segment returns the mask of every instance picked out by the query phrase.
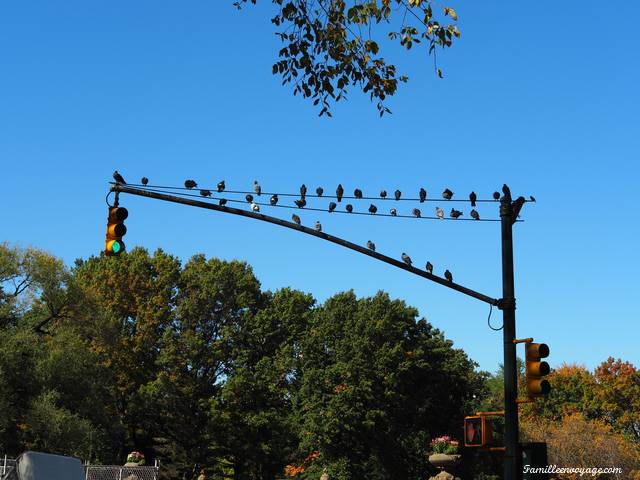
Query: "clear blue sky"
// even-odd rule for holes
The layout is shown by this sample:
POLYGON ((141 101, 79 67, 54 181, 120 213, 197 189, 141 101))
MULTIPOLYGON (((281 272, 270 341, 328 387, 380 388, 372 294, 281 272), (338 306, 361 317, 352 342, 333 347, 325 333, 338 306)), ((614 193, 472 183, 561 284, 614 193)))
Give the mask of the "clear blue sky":
MULTIPOLYGON (((104 199, 114 168, 133 181, 146 174, 154 183, 179 184, 189 177, 209 186, 224 178, 230 188, 247 189, 255 178, 268 190, 295 191, 302 182, 332 190, 339 181, 349 190, 415 192, 423 185, 432 195, 448 187, 462 196, 473 190, 486 197, 507 181, 514 194, 534 194, 539 203, 526 206, 515 230, 517 318, 518 334, 549 343, 551 365, 575 361, 592 368, 612 354, 640 365, 638 217, 640 122, 638 115, 640 75, 639 3, 622 1, 606 9, 602 2, 459 2, 451 4, 459 12, 462 37, 455 47, 439 55, 446 79, 434 78, 432 61, 424 52, 389 49, 386 57, 412 78, 389 103, 394 115, 380 119, 367 98, 353 89, 349 102, 336 107, 333 119, 319 118, 310 103, 292 95, 270 71, 280 47, 269 20, 273 5, 266 0, 237 12, 228 0, 181 2, 69 2, 3 2, 0 8, 0 156, 4 204, 0 240, 47 249, 71 264, 75 258, 97 254, 103 246, 106 212, 104 199)), ((261 222, 128 196, 122 200, 129 210, 127 246, 161 247, 185 260, 195 253, 248 261, 265 288, 293 287, 312 293, 319 301, 347 288, 368 296, 382 289, 414 306, 485 369, 494 370, 502 359, 501 334, 486 328, 487 306, 463 295, 329 243, 261 222)), ((302 218, 309 224, 320 218, 326 231, 360 243, 372 238, 380 251, 396 257, 405 250, 419 266, 430 260, 439 272, 449 267, 456 281, 492 296, 500 296, 499 225, 306 214, 302 218)), ((498 215, 491 205, 479 211, 485 217, 498 215)))

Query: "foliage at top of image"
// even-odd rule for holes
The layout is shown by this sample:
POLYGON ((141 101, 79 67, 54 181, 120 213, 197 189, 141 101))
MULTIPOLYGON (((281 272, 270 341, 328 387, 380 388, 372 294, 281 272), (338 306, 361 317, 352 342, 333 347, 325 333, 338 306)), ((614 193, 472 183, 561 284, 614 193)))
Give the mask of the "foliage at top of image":
MULTIPOLYGON (((271 0, 279 10, 270 22, 281 29, 276 33, 284 44, 279 53, 280 58, 273 66, 273 74, 282 76, 282 84, 293 84, 293 93, 313 100, 313 104, 321 109, 319 115, 331 116, 331 103, 346 99, 349 87, 354 86, 369 94, 371 101, 375 101, 380 116, 392 112, 384 104, 386 98, 395 94, 399 83, 408 81, 407 75, 399 75, 395 65, 387 62, 381 53, 380 45, 384 35, 410 51, 414 46, 422 46, 434 58, 434 69, 437 76, 442 77, 442 70, 437 66, 436 47, 450 47, 454 39, 461 37, 456 22, 459 16, 452 7, 440 6, 429 0, 271 0), (380 24, 387 24, 391 30, 383 33, 374 27, 380 24)), ((257 0, 238 0, 233 4, 239 9, 247 2, 255 4, 257 0)))

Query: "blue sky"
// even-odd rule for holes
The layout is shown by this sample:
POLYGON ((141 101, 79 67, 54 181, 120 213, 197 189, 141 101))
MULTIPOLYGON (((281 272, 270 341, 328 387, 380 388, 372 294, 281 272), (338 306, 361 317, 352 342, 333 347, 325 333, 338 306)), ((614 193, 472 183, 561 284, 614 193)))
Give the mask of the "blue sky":
MULTIPOLYGON (((384 44, 383 55, 411 78, 388 103, 394 114, 381 119, 367 97, 352 89, 349 101, 334 108, 334 119, 319 118, 311 103, 293 96, 270 71, 280 46, 269 20, 273 6, 266 0, 237 12, 228 0, 181 2, 3 2, 0 8, 0 156, 5 204, 0 240, 46 249, 71 264, 75 258, 97 254, 103 246, 106 211, 104 199, 114 168, 132 182, 145 174, 155 184, 181 184, 187 177, 209 186, 224 178, 229 188, 248 189, 257 178, 265 190, 296 191, 301 183, 331 191, 340 181, 347 190, 416 192, 423 185, 432 196, 447 187, 465 197, 471 189, 486 198, 506 181, 515 194, 535 195, 539 202, 526 205, 515 231, 517 335, 549 343, 551 366, 573 361, 592 368, 612 354, 640 366, 638 312, 639 224, 634 201, 638 195, 640 44, 636 23, 640 5, 625 1, 605 11, 601 2, 454 2, 463 38, 438 57, 446 78, 435 78, 432 60, 422 51, 405 52, 384 44)), ((121 201, 129 210, 127 245, 163 249, 185 259, 196 253, 248 261, 265 288, 294 287, 311 293, 320 301, 346 288, 368 296, 382 289, 414 306, 485 369, 494 370, 502 359, 501 333, 488 330, 487 305, 341 247, 261 222, 127 196, 121 201)), ((439 274, 448 267, 458 282, 494 297, 501 296, 498 223, 442 222, 302 213, 308 225, 320 218, 326 231, 359 243, 372 239, 382 253, 398 257, 406 251, 419 266, 430 260, 439 274)), ((481 208, 482 217, 497 217, 496 205, 481 208)))

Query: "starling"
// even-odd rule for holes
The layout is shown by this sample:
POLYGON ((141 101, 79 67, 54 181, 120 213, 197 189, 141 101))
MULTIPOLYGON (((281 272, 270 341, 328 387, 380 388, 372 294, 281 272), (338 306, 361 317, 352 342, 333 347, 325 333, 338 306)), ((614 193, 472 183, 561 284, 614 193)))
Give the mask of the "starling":
POLYGON ((469 197, 471 204, 472 207, 475 207, 476 205, 477 196, 475 192, 472 191, 469 195, 469 197))
POLYGON ((427 195, 427 191, 423 188, 420 188, 419 195, 420 202, 423 203, 426 199, 427 195))
POLYGON ((499 192, 495 191, 493 194, 493 198, 494 200, 498 200, 500 199, 500 195, 499 192))
POLYGON ((279 199, 277 194, 273 194, 270 198, 270 204, 273 206, 277 204, 279 199))
POLYGON ((141 184, 145 186, 147 185, 149 181, 147 177, 142 177, 141 180, 141 184))
POLYGON ((256 195, 260 196, 261 194, 261 187, 259 184, 257 180, 254 180, 253 188, 256 195))
POLYGON ((470 213, 470 216, 475 220, 480 220, 480 216, 478 212, 474 209, 472 209, 470 213))
POLYGON ((248 203, 252 203, 254 199, 254 198, 251 194, 247 194, 245 197, 245 198, 247 202, 248 203))
POLYGON ((320 222, 318 221, 316 221, 315 225, 315 229, 317 232, 321 232, 322 231, 322 227, 320 222))
POLYGON ((395 197, 395 200, 400 200, 401 196, 401 191, 397 189, 394 193, 395 197))
POLYGON ((451 272, 447 269, 444 274, 445 278, 450 282, 454 281, 453 280, 451 272))
POLYGON ((431 274, 433 273, 433 264, 432 266, 431 262, 427 261, 426 266, 426 271, 431 274))
POLYGON ((219 205, 222 206, 226 205, 227 201, 228 200, 223 198, 219 200, 219 205))
POLYGON ((341 202, 344 191, 344 190, 341 184, 340 183, 336 189, 337 202, 341 202))
POLYGON ((510 199, 511 197, 511 193, 509 187, 505 184, 503 184, 502 191, 505 197, 506 197, 510 199))
POLYGON ((256 203, 251 203, 251 207, 252 211, 256 212, 260 212, 260 208, 259 205, 255 204, 256 203))
POLYGON ((390 214, 393 216, 397 216, 397 212, 396 208, 391 208, 390 210, 390 214))
POLYGON ((413 215, 418 218, 421 218, 421 211, 419 209, 415 208, 412 211, 413 215))
POLYGON ((332 202, 329 203, 328 211, 331 213, 332 212, 336 209, 337 205, 336 203, 332 201, 332 202))
POLYGON ((386 190, 382 190, 380 193, 380 197, 384 199, 387 197, 387 193, 386 190))
POLYGON ((354 197, 357 199, 362 199, 363 195, 362 191, 361 190, 356 188, 354 191, 354 197))
POLYGON ((126 183, 124 179, 120 173, 116 170, 113 174, 113 177, 116 183, 117 184, 121 184, 126 185, 126 183))
POLYGON ((299 216, 295 214, 292 214, 292 219, 297 225, 301 225, 301 220, 299 216))
POLYGON ((463 215, 463 212, 460 211, 453 208, 452 207, 450 214, 451 218, 452 218, 456 219, 463 215))
POLYGON ((410 257, 405 253, 403 252, 401 257, 402 259, 406 264, 410 266, 412 265, 412 261, 410 257))
POLYGON ((440 219, 444 219, 444 212, 441 208, 437 207, 436 206, 435 213, 436 211, 436 216, 440 219))
POLYGON ((184 182, 184 186, 188 189, 191 189, 197 187, 197 183, 193 180, 192 180, 189 179, 184 182))
POLYGON ((307 188, 305 184, 302 184, 300 188, 300 194, 303 199, 305 197, 307 192, 307 188))
POLYGON ((316 189, 316 193, 318 197, 320 197, 322 196, 324 191, 322 187, 317 187, 316 189))
POLYGON ((372 241, 368 240, 366 246, 367 244, 367 248, 373 251, 377 250, 376 249, 375 245, 372 241))
POLYGON ((204 197, 211 197, 212 194, 210 190, 205 189, 201 189, 200 191, 200 195, 204 197))
POLYGON ((531 196, 529 198, 531 202, 536 202, 536 201, 535 197, 531 196))
POLYGON ((348 213, 352 213, 353 211, 353 206, 351 204, 347 204, 345 207, 345 208, 348 213))
POLYGON ((295 200, 294 202, 298 208, 304 208, 302 207, 306 206, 306 201, 304 197, 300 197, 302 198, 298 200, 295 200))
POLYGON ((223 180, 217 184, 217 191, 220 192, 224 191, 226 187, 225 185, 225 181, 223 180))
POLYGON ((453 196, 453 192, 449 189, 448 188, 443 191, 442 196, 445 199, 450 201, 453 196))
POLYGON ((377 208, 374 204, 370 204, 370 206, 368 210, 370 214, 376 214, 377 210, 377 208))

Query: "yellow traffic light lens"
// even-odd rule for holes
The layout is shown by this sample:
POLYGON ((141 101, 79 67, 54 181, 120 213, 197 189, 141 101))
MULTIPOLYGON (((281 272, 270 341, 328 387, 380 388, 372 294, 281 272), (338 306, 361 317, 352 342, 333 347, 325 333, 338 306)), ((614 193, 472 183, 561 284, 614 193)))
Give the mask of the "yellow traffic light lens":
POLYGON ((107 231, 107 235, 111 237, 121 237, 125 235, 127 230, 125 225, 121 223, 117 223, 115 224, 109 224, 108 227, 107 231))

